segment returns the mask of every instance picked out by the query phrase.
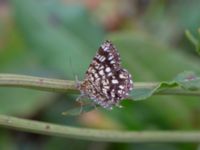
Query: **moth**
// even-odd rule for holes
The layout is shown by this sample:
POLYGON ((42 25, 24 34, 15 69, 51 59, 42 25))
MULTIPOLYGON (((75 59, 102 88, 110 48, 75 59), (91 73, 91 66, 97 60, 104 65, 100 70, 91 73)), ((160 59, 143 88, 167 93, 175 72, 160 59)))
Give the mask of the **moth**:
POLYGON ((122 68, 121 63, 120 56, 117 50, 113 44, 109 41, 107 40, 101 45, 91 63, 88 69, 85 74, 85 77, 82 83, 77 85, 77 88, 80 90, 81 94, 79 98, 82 97, 86 97, 93 100, 95 103, 105 108, 113 109, 111 108, 114 106, 119 106, 120 101, 128 97, 130 92, 133 88, 133 83, 131 74, 126 70, 127 69, 122 68))

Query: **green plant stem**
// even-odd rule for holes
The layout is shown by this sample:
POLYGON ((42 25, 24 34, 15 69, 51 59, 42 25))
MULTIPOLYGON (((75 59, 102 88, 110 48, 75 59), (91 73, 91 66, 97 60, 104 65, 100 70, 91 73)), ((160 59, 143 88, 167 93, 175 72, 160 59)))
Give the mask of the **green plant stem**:
MULTIPOLYGON (((0 86, 7 86, 23 88, 27 88, 39 90, 48 91, 59 92, 63 92, 78 93, 78 91, 76 87, 76 82, 74 81, 65 80, 53 79, 38 77, 28 76, 24 75, 4 74, 0 74, 0 86)), ((166 90, 155 93, 155 94, 160 95, 187 95, 200 96, 200 91, 187 91, 183 89, 179 88, 175 88, 171 89, 166 89, 166 90)), ((155 88, 157 87, 159 83, 150 83, 144 82, 146 83, 141 82, 137 82, 133 84, 135 89, 146 88, 155 88)))
POLYGON ((185 33, 187 37, 193 45, 197 48, 198 48, 199 42, 197 41, 199 40, 195 38, 189 30, 186 30, 185 33))
POLYGON ((36 77, 24 75, 6 74, 0 74, 0 86, 4 86, 17 87, 34 89, 39 90, 47 91, 62 92, 72 92, 77 91, 75 86, 75 82, 73 81, 56 79, 52 79, 40 77, 36 77))
MULTIPOLYGON (((0 126, 10 127, 18 130, 41 134, 71 138, 89 140, 97 141, 118 142, 200 142, 200 131, 149 131, 139 132, 121 131, 99 130, 82 128, 78 128, 59 125, 42 122, 18 118, 4 115, 0 115, 0 126)), ((6 87, 8 86, 12 87, 27 88, 47 91, 62 92, 79 92, 76 88, 76 82, 72 81, 45 78, 28 76, 21 75, 7 74, 0 74, 0 86, 6 87)), ((187 91, 183 89, 179 88, 167 89, 154 94, 185 95, 193 95, 200 96, 200 91, 187 91)), ((147 88, 151 88, 149 89, 156 88, 160 83, 148 83, 136 82, 134 89, 147 88)))
POLYGON ((65 126, 48 123, 35 121, 31 120, 18 118, 4 115, 0 115, 0 126, 3 126, 15 129, 32 133, 36 133, 55 136, 72 138, 76 139, 80 139, 94 141, 115 142, 138 142, 142 143, 149 142, 200 142, 200 131, 146 131, 142 132, 128 131, 113 131, 94 129, 80 128, 65 126))

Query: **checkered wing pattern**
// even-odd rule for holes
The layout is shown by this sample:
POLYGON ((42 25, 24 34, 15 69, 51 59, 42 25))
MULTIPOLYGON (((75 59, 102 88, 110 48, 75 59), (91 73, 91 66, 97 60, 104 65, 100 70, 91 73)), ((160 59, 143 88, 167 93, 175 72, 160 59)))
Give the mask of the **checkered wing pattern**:
POLYGON ((90 65, 87 71, 86 70, 85 78, 82 84, 81 83, 78 87, 82 94, 82 95, 86 96, 91 99, 96 103, 100 105, 105 108, 112 108, 112 106, 118 105, 120 101, 128 96, 133 87, 133 83, 130 75, 127 70, 122 68, 120 64, 120 57, 118 52, 114 45, 109 41, 105 41, 101 46, 97 52, 90 65))

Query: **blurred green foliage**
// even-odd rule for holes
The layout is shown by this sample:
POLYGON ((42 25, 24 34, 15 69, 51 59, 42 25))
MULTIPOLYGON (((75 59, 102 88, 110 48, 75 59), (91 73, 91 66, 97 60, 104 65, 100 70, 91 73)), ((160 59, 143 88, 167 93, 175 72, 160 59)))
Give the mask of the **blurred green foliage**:
MULTIPOLYGON (((12 0, 9 5, 12 13, 12 21, 6 24, 3 19, 0 22, 0 43, 4 43, 0 47, 0 73, 14 73, 74 80, 74 75, 78 75, 82 80, 86 70, 100 44, 106 39, 113 41, 121 55, 122 61, 122 65, 132 73, 134 81, 161 81, 173 79, 177 74, 186 70, 192 70, 199 73, 199 58, 193 53, 194 49, 186 39, 184 35, 184 30, 188 29, 194 33, 199 26, 199 1, 195 0, 191 2, 186 0, 182 1, 150 1, 139 5, 146 7, 144 12, 133 17, 127 17, 127 21, 121 22, 121 27, 114 32, 105 32, 103 24, 95 14, 84 5, 79 3, 77 4, 53 0, 40 1, 32 0, 12 0)), ((123 109, 114 109, 113 111, 101 110, 99 112, 103 118, 108 118, 123 129, 130 130, 164 130, 168 129, 173 130, 192 130, 200 128, 200 103, 198 97, 173 96, 155 96, 143 101, 122 101, 123 109)), ((78 117, 70 116, 67 117, 60 114, 75 104, 76 95, 61 95, 53 93, 35 91, 31 90, 0 87, 0 113, 22 116, 44 121, 77 126, 89 126, 93 123, 88 120, 86 124, 80 121, 82 116, 78 117)), ((33 149, 39 148, 50 149, 86 149, 99 147, 102 149, 135 149, 139 150, 148 149, 166 149, 173 150, 184 149, 188 150, 197 148, 197 144, 120 144, 89 142, 28 134, 1 129, 0 140, 0 149, 33 149)), ((102 11, 102 15, 107 15, 102 11)))
POLYGON ((190 31, 186 30, 186 32, 185 33, 188 39, 189 41, 190 39, 190 41, 194 46, 196 50, 196 51, 200 56, 200 27, 198 30, 198 37, 194 37, 191 33, 190 31))

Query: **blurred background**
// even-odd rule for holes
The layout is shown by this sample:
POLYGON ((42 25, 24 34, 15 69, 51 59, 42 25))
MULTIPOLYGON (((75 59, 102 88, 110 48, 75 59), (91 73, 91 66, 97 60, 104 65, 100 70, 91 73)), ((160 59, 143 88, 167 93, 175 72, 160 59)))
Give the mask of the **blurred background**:
MULTIPOLYGON (((171 80, 179 73, 186 70, 193 70, 200 74, 199 66, 200 62, 193 46, 184 35, 186 28, 196 35, 200 22, 200 1, 196 0, 81 0, 83 1, 74 0, 0 0, 0 73, 13 73, 53 78, 74 80, 76 74, 82 81, 86 70, 101 43, 107 39, 112 41, 116 46, 121 55, 122 61, 122 66, 128 69, 133 76, 133 81, 156 81, 171 80)), ((122 101, 123 109, 114 109, 113 111, 101 110, 92 111, 79 116, 63 116, 61 113, 77 105, 75 100, 78 95, 73 95, 56 93, 44 92, 34 90, 0 87, 0 114, 6 114, 22 117, 30 119, 80 127, 138 131, 157 130, 198 130, 200 127, 200 103, 199 98, 195 97, 177 96, 155 96, 143 101, 122 101)), ((0 127, 0 149, 13 150, 18 149, 23 150, 46 149, 50 150, 59 149, 72 149, 131 150, 159 149, 166 150, 184 150, 199 149, 199 144, 159 144, 155 143, 141 144, 130 144, 95 142, 78 140, 32 134, 10 130, 0 127)))

